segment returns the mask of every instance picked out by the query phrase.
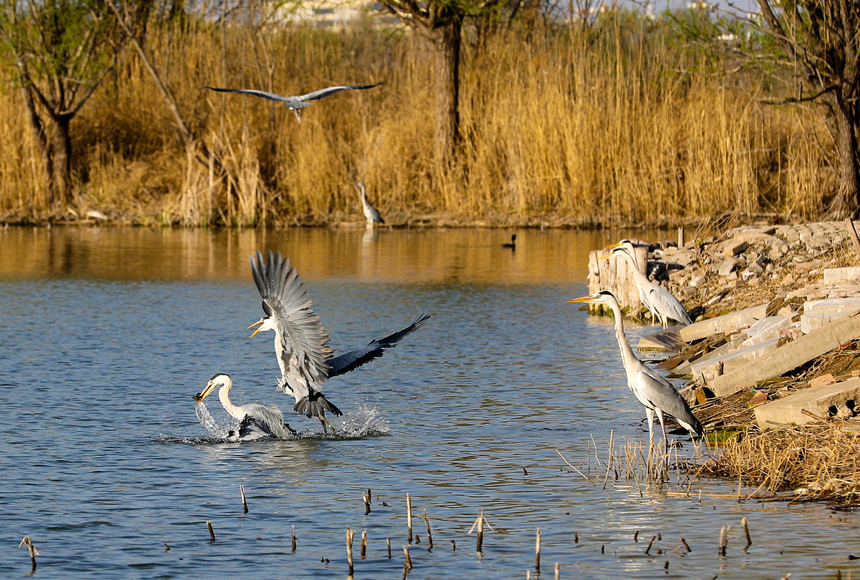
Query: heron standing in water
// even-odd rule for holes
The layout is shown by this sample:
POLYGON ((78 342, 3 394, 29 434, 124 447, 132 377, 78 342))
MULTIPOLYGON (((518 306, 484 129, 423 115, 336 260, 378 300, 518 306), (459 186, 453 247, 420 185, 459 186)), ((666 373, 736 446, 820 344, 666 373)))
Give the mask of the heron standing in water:
POLYGON ((275 406, 265 406, 253 403, 242 405, 234 405, 228 396, 233 384, 231 377, 223 372, 213 376, 202 391, 193 397, 198 405, 219 386, 220 388, 218 394, 221 404, 228 413, 239 421, 239 425, 236 431, 238 438, 244 440, 250 440, 268 437, 283 439, 296 435, 296 431, 284 422, 283 413, 275 406))
POLYGON ((312 309, 312 302, 295 268, 291 267, 288 259, 269 251, 266 262, 259 251, 251 259, 251 268, 255 283, 263 299, 262 307, 266 315, 248 328, 258 327, 251 336, 263 331, 275 331, 274 348, 282 374, 279 388, 296 399, 294 410, 309 417, 318 417, 325 432, 327 427, 334 428, 326 418, 326 411, 340 417, 341 412, 321 391, 322 384, 329 378, 343 374, 383 355, 386 350, 393 347, 404 337, 420 327, 430 316, 423 314, 407 327, 386 337, 374 340, 363 347, 335 356, 328 345, 329 337, 318 316, 312 309))
POLYGON ((367 222, 366 227, 369 229, 373 229, 377 223, 381 225, 385 223, 378 210, 375 209, 369 202, 367 198, 366 191, 364 183, 360 182, 357 185, 359 192, 363 213, 367 222))
POLYGON ((588 296, 567 300, 571 303, 584 303, 606 305, 612 310, 615 321, 615 331, 620 350, 622 362, 626 373, 628 386, 642 405, 645 406, 649 430, 649 449, 653 442, 653 421, 655 412, 660 423, 663 435, 664 451, 669 451, 664 420, 664 413, 671 415, 694 437, 704 437, 704 430, 702 425, 692 412, 686 401, 671 384, 657 372, 649 368, 636 357, 624 333, 621 308, 614 295, 606 290, 588 296))

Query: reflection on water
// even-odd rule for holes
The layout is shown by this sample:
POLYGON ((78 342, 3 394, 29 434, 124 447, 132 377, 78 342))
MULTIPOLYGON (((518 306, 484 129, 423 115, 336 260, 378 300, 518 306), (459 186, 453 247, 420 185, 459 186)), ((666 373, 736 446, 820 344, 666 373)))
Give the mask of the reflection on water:
MULTIPOLYGON (((0 432, 0 519, 6 538, 0 545, 0 578, 19 577, 30 571, 29 557, 16 543, 29 534, 40 552, 37 575, 44 578, 345 578, 344 528, 368 532, 368 556, 356 561, 356 578, 402 578, 406 493, 410 494, 419 542, 412 545, 410 579, 534 577, 535 529, 542 529, 542 576, 553 577, 555 561, 567 578, 794 578, 857 575, 857 516, 828 506, 738 503, 735 482, 696 481, 692 498, 668 496, 667 491, 686 489, 681 473, 666 487, 639 485, 605 469, 607 440, 647 442, 643 409, 627 388, 610 320, 591 318, 565 301, 584 292, 586 252, 620 235, 520 229, 515 251, 501 251, 511 232, 499 230, 379 231, 369 237, 364 230, 293 230, 270 232, 10 228, 0 234, 0 307, 4 332, 0 347, 0 402, 6 422, 0 432), (319 423, 288 411, 293 401, 276 390, 279 373, 270 339, 250 338, 246 326, 260 317, 259 296, 249 274, 248 255, 259 247, 291 254, 338 351, 353 348, 411 322, 422 311, 434 315, 424 327, 370 365, 326 382, 326 391, 346 413, 337 425, 350 436, 321 436, 319 423), (302 438, 237 444, 212 437, 196 417, 193 397, 216 371, 234 375, 236 401, 279 405, 302 438), (481 509, 496 530, 485 533, 483 555, 475 554, 474 536, 467 533, 481 509), (754 544, 744 551, 738 531, 741 518, 748 517, 754 544), (725 558, 716 552, 721 527, 734 527, 725 558), (426 508, 436 548, 429 552, 421 515, 426 508), (591 477, 592 484, 565 466, 555 449, 591 477), (365 513, 361 492, 372 489, 372 512, 365 513), (238 485, 244 485, 250 512, 243 514, 238 485), (210 543, 206 523, 211 520, 217 539, 210 543), (293 527, 299 540, 295 553, 289 543, 293 527), (386 557, 386 538, 392 542, 393 558, 386 557)), ((213 404, 210 425, 218 433, 235 425, 213 404)), ((631 343, 651 329, 630 324, 631 343)))
POLYGON ((344 278, 375 282, 478 283, 514 284, 582 281, 587 275, 587 258, 589 250, 614 243, 628 231, 571 232, 562 230, 519 230, 515 252, 501 246, 511 238, 508 230, 460 229, 365 230, 361 229, 217 230, 213 231, 137 228, 55 228, 11 228, 0 232, 0 277, 37 276, 66 276, 115 280, 166 279, 204 280, 245 279, 248 275, 248 257, 253 251, 271 249, 289 257, 305 279, 344 278))

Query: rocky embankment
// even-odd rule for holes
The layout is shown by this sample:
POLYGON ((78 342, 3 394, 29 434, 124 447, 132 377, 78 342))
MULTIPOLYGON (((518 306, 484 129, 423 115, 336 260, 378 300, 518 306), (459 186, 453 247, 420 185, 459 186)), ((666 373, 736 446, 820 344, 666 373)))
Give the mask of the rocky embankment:
MULTIPOLYGON (((822 434, 860 431, 860 306, 860 244, 849 222, 831 222, 789 226, 754 226, 732 229, 719 236, 690 240, 679 247, 677 242, 649 243, 638 251, 637 262, 650 278, 672 291, 684 304, 695 323, 689 326, 674 326, 642 338, 638 348, 670 351, 660 366, 688 383, 682 390, 714 442, 736 441, 778 431, 782 434, 811 428, 822 434)), ((611 290, 633 317, 643 317, 647 311, 639 304, 638 293, 622 259, 597 259, 609 253, 608 249, 591 253, 589 281, 591 291, 611 290)), ((759 480, 773 488, 800 485, 807 489, 823 489, 803 479, 812 475, 800 475, 797 482, 760 469, 759 480)), ((849 474, 840 472, 840 481, 851 480, 860 485, 860 467, 853 463, 849 474)), ((760 451, 765 454, 777 453, 765 445, 760 451)))

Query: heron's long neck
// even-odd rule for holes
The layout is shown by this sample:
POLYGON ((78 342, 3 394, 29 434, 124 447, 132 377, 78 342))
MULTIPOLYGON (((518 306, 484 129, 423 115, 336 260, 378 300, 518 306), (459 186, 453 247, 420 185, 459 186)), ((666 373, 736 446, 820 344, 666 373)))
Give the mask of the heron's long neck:
POLYGON ((229 397, 229 392, 233 384, 228 384, 221 387, 219 391, 219 398, 222 405, 227 412, 232 416, 240 420, 243 418, 243 414, 239 409, 239 408, 232 403, 229 397))
POLYGON ((623 256, 627 261, 632 271, 638 285, 642 288, 643 286, 643 282, 646 283, 650 282, 647 277, 640 269, 636 261, 631 254, 626 251, 616 252, 623 256))
POLYGON ((617 303, 610 304, 615 320, 615 328, 616 336, 619 346, 622 358, 622 362, 626 370, 632 368, 632 361, 637 360, 633 351, 624 333, 623 316, 620 307, 617 303))

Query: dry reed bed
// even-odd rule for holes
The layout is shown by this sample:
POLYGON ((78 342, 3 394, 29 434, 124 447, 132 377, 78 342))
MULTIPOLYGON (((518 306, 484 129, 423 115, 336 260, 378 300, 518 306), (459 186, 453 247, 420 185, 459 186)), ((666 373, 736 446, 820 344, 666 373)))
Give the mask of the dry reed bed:
MULTIPOLYGON (((224 29, 197 21, 181 27, 150 27, 147 45, 194 132, 213 150, 227 177, 215 175, 176 139, 166 109, 149 76, 131 50, 121 53, 116 71, 71 124, 80 180, 71 205, 78 213, 96 208, 124 222, 196 225, 322 223, 359 218, 354 183, 363 179, 375 204, 392 223, 407 223, 428 214, 453 220, 502 224, 643 222, 660 223, 725 211, 774 212, 805 218, 820 213, 822 194, 835 189, 830 138, 815 110, 763 105, 763 99, 775 97, 759 74, 729 76, 688 73, 700 69, 701 51, 673 36, 671 30, 619 15, 588 44, 569 28, 540 25, 501 28, 464 48, 461 95, 463 148, 452 169, 438 166, 432 154, 432 79, 425 42, 405 32, 376 29, 367 21, 339 34, 297 26, 259 28, 239 22, 224 29), (260 99, 208 92, 201 84, 252 87, 292 94, 333 84, 386 81, 380 88, 337 95, 308 109, 300 126, 289 111, 260 99)), ((0 220, 38 220, 53 212, 45 204, 38 162, 17 91, 0 94, 0 220)))
POLYGON ((800 499, 823 499, 853 504, 858 500, 857 491, 860 484, 860 458, 856 452, 860 432, 838 424, 791 426, 748 435, 737 441, 730 442, 701 466, 700 474, 728 476, 771 493, 789 490, 800 499))

